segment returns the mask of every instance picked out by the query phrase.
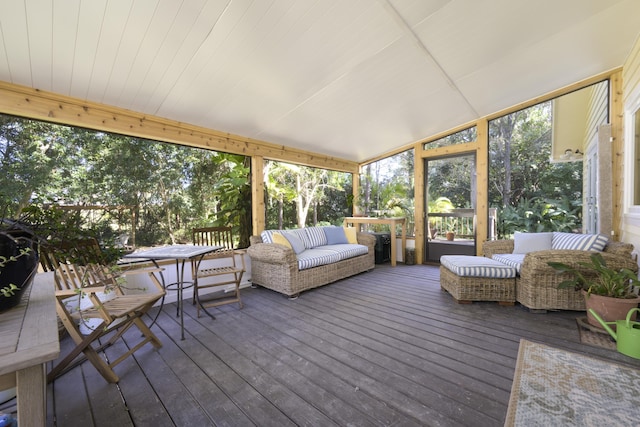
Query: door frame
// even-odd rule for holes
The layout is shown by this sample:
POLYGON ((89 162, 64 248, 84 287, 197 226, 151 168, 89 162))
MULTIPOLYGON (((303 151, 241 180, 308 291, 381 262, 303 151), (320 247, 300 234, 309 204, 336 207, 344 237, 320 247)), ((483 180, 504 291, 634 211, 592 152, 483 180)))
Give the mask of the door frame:
POLYGON ((478 176, 477 172, 478 168, 478 154, 476 149, 471 150, 460 151, 453 154, 425 156, 422 158, 424 174, 423 182, 422 203, 424 207, 423 224, 423 228, 425 231, 422 244, 425 249, 424 252, 423 263, 427 264, 431 264, 439 262, 439 255, 476 255, 478 248, 478 176), (428 198, 428 167, 430 161, 443 160, 466 157, 470 157, 475 167, 472 171, 471 188, 471 199, 470 201, 473 206, 473 214, 472 218, 473 230, 473 245, 450 243, 439 240, 435 243, 430 237, 428 198), (429 255, 434 248, 438 247, 436 255, 438 260, 434 259, 429 255))

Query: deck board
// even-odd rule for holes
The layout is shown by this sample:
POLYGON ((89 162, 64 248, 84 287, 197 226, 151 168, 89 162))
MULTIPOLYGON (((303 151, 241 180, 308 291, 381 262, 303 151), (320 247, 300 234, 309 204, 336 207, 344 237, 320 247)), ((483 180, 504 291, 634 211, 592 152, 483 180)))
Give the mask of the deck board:
MULTIPOLYGON (((225 426, 294 426, 456 425, 495 426, 504 423, 520 338, 524 338, 638 367, 639 362, 612 351, 580 344, 575 319, 581 312, 530 313, 519 305, 511 307, 490 303, 460 305, 440 289, 438 267, 430 266, 378 265, 373 271, 306 292, 294 301, 267 289, 243 289, 244 310, 232 304, 213 309, 215 320, 203 315, 199 319, 192 304, 185 305, 185 340, 180 340, 180 327, 173 305, 164 308, 153 328, 164 345, 158 351, 147 345, 114 369, 121 379, 119 385, 107 384, 90 364, 84 363, 48 385, 48 423, 57 426, 153 425, 158 426, 208 425, 225 426)), ((125 333, 125 342, 139 339, 133 330, 125 333)), ((66 338, 61 348, 70 345, 66 338)))

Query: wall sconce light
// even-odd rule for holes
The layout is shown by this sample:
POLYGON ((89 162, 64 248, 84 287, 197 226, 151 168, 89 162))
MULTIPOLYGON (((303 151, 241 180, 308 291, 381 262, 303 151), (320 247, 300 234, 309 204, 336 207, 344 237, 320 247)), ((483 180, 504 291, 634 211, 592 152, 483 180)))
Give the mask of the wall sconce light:
POLYGON ((563 153, 560 157, 561 160, 575 160, 582 159, 583 155, 583 153, 578 149, 573 150, 571 149, 566 149, 564 155, 563 153))

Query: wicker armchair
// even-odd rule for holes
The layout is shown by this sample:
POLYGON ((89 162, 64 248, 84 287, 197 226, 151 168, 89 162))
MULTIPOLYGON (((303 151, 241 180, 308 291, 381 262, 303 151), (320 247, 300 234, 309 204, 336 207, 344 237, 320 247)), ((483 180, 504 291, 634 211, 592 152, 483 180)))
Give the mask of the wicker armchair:
MULTIPOLYGON (((558 274, 553 268, 548 265, 548 261, 559 261, 579 268, 578 262, 589 262, 592 252, 576 250, 544 250, 526 254, 519 276, 516 280, 516 300, 531 310, 585 310, 584 299, 580 292, 570 289, 558 289, 558 284, 571 277, 566 274, 558 274)), ((632 253, 634 246, 627 243, 610 241, 606 246, 602 254, 608 266, 614 268, 628 268, 634 271, 638 271, 638 265, 632 253)), ((483 255, 490 258, 495 254, 512 253, 514 248, 514 240, 497 240, 483 243, 483 255)), ((585 269, 585 275, 590 273, 585 269)))

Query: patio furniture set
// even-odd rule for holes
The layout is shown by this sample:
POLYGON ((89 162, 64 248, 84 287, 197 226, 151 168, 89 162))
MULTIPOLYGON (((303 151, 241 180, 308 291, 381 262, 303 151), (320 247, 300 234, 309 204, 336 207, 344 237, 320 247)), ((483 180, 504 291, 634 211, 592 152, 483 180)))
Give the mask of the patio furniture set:
POLYGON ((483 257, 473 256, 441 256, 440 278, 441 288, 450 293, 458 303, 469 303, 473 301, 496 301, 503 305, 513 305, 516 301, 531 310, 539 311, 554 310, 585 310, 584 299, 580 293, 572 289, 558 289, 558 284, 566 279, 547 264, 551 261, 569 263, 577 267, 579 262, 588 262, 592 253, 600 252, 609 267, 616 269, 625 268, 637 271, 638 267, 633 255, 633 244, 612 241, 603 235, 554 232, 546 233, 516 233, 514 239, 490 241, 483 243, 483 257))
POLYGON ((98 242, 94 239, 75 240, 41 249, 41 265, 45 271, 52 271, 56 289, 55 293, 56 311, 61 323, 77 345, 60 361, 56 363, 47 376, 47 380, 51 381, 79 362, 88 359, 108 382, 115 383, 120 379, 112 369, 118 364, 149 342, 157 349, 163 345, 150 328, 155 322, 155 317, 149 324, 143 317, 153 305, 160 304, 161 309, 167 289, 178 291, 177 315, 180 319, 181 338, 184 339, 182 290, 190 287, 194 289, 193 303, 197 305, 198 318, 201 309, 214 318, 205 308, 236 302, 242 308, 239 290, 240 283, 245 270, 243 252, 239 253, 242 263, 235 264, 238 253, 232 246, 231 227, 211 227, 193 230, 194 245, 173 245, 125 255, 125 261, 114 267, 107 264, 98 242), (141 340, 114 360, 106 361, 97 354, 113 344, 133 325, 141 332, 141 340), (173 283, 166 283, 162 268, 158 264, 159 259, 175 261, 176 279, 173 283), (232 292, 213 293, 205 300, 202 294, 202 289, 232 286, 232 292), (140 275, 147 277, 145 287, 136 286, 137 281, 122 282, 123 276, 140 275), (185 279, 185 264, 191 265, 191 279, 185 279), (209 260, 215 260, 214 265, 202 263, 209 260), (155 266, 149 267, 148 262, 152 262, 155 266), (138 262, 129 259, 138 258, 138 262))

